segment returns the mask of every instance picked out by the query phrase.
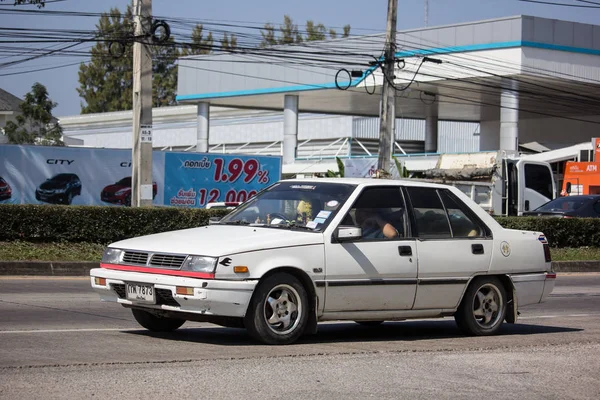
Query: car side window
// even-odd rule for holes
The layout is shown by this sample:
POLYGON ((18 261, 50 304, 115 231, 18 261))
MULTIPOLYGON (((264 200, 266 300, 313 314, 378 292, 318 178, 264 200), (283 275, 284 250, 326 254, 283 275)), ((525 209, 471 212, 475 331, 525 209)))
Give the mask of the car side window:
POLYGON ((402 193, 399 186, 385 186, 383 187, 368 187, 361 193, 346 216, 342 220, 341 225, 352 225, 361 227, 362 231, 362 240, 386 240, 399 238, 407 236, 407 227, 406 208, 402 193))
POLYGON ((418 236, 424 238, 451 238, 452 236, 448 217, 436 189, 420 187, 407 187, 406 189, 410 198, 414 214, 418 236))
POLYGON ((440 190, 439 193, 442 200, 445 206, 452 231, 452 236, 456 238, 473 237, 481 237, 485 235, 484 231, 479 224, 475 222, 468 216, 470 213, 467 206, 449 194, 447 190, 440 190))

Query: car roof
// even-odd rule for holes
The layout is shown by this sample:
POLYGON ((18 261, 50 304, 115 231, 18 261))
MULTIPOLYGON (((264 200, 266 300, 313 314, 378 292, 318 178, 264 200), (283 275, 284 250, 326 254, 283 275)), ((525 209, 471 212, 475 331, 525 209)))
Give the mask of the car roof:
POLYGON ((386 179, 364 178, 297 178, 295 179, 286 179, 285 182, 300 182, 323 183, 345 184, 349 184, 365 186, 380 186, 397 185, 436 188, 448 188, 448 185, 440 184, 409 179, 386 179))

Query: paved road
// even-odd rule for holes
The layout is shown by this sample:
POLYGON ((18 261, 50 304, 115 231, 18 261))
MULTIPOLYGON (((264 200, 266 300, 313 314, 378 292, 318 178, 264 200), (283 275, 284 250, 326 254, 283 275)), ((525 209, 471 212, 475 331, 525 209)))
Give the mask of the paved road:
POLYGON ((597 398, 600 388, 600 274, 567 274, 559 276, 554 293, 546 303, 524 308, 518 325, 506 325, 499 337, 471 338, 460 335, 451 319, 389 323, 373 328, 347 323, 321 324, 317 335, 305 338, 296 345, 275 347, 259 345, 251 341, 243 330, 220 328, 209 324, 189 323, 175 333, 152 335, 138 327, 126 308, 101 302, 89 289, 87 280, 79 278, 0 278, 0 398, 113 398, 120 397, 149 399, 178 397, 197 398, 304 398, 308 399, 419 398, 558 398, 597 398))

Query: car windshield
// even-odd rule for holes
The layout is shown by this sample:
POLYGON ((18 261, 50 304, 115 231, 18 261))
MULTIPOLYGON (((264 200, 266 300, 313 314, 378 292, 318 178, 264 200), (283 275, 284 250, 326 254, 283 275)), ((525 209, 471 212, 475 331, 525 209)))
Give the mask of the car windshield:
POLYGON ((117 185, 126 186, 131 186, 132 177, 127 177, 122 179, 116 183, 117 185))
POLYGON ((355 185, 330 183, 289 181, 287 182, 280 182, 261 192, 257 196, 250 200, 222 219, 220 224, 229 224, 250 225, 277 228, 300 229, 314 231, 321 231, 326 227, 354 189, 355 185))
POLYGON ((560 212, 573 211, 578 209, 584 205, 588 200, 587 198, 575 198, 567 196, 553 200, 539 207, 534 211, 547 212, 560 212))

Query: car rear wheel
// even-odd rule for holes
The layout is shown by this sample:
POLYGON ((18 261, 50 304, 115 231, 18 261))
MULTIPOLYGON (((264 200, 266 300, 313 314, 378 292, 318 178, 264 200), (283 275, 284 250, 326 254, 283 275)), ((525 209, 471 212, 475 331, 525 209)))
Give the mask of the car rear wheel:
POLYGON ((492 277, 478 277, 471 282, 455 315, 456 323, 464 334, 477 336, 490 335, 497 333, 501 326, 506 314, 506 292, 503 285, 498 278, 492 277))
POLYGON ((307 325, 309 305, 307 293, 301 282, 295 277, 286 273, 277 273, 263 280, 257 287, 244 319, 244 324, 251 336, 257 340, 267 344, 290 344, 297 340, 303 333, 307 325))
POLYGON ((166 317, 160 317, 149 312, 138 309, 132 309, 132 313, 137 322, 143 327, 151 331, 156 332, 170 332, 175 330, 182 326, 186 321, 186 320, 170 318, 166 317))

